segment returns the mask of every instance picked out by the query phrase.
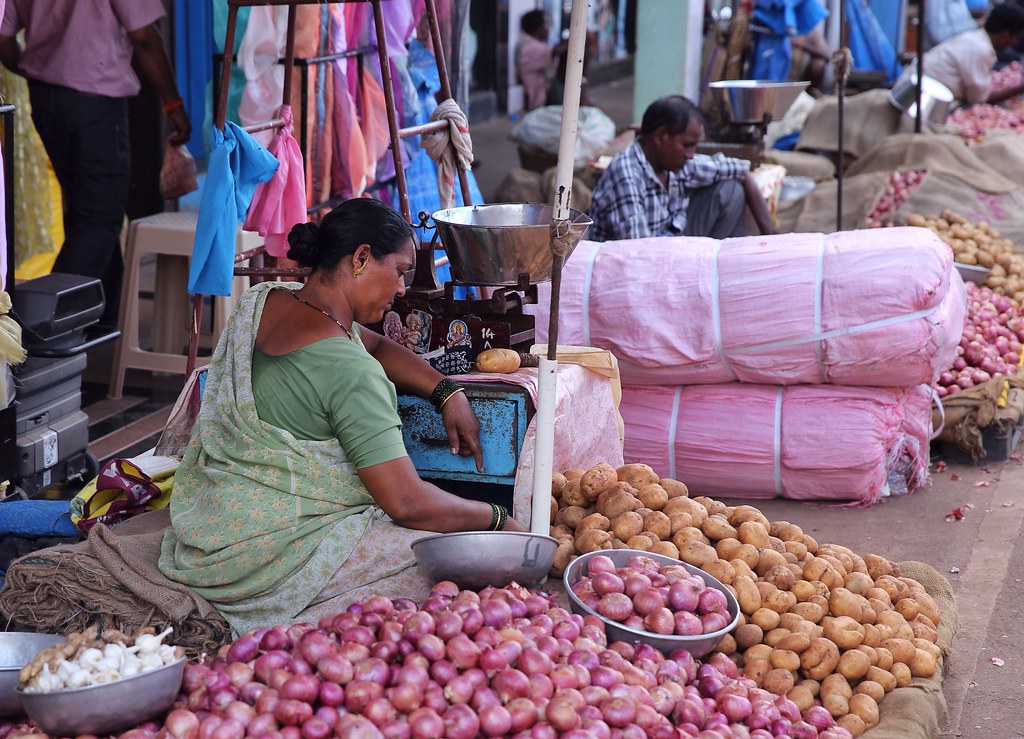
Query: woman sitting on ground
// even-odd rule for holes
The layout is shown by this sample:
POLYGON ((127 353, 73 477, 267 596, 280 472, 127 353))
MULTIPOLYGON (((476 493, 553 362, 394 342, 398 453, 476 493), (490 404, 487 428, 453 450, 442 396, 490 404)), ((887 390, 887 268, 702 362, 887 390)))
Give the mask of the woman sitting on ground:
POLYGON ((306 284, 269 282, 256 285, 242 296, 212 358, 198 421, 176 477, 171 506, 172 525, 164 537, 159 567, 168 578, 188 586, 213 604, 238 633, 296 619, 313 621, 370 594, 417 597, 430 589, 416 568, 408 543, 428 532, 499 529, 524 530, 501 507, 454 496, 420 479, 404 448, 396 404, 396 387, 431 399, 440 410, 452 453, 475 456, 478 469, 483 467, 477 420, 463 391, 406 348, 359 325, 380 322, 396 296, 405 294, 405 276, 415 262, 414 233, 397 212, 377 200, 357 199, 346 201, 324 217, 321 225, 299 224, 289 233, 289 257, 312 268, 306 284))

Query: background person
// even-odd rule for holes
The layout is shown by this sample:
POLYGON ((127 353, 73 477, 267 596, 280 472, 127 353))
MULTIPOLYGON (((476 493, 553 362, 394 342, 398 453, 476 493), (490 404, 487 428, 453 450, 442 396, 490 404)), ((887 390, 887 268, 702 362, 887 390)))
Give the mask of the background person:
POLYGON ((439 409, 453 455, 475 456, 478 469, 482 469, 479 425, 464 392, 411 351, 359 325, 380 322, 396 296, 405 294, 404 274, 415 265, 414 231, 396 211, 379 201, 361 198, 344 202, 324 217, 321 225, 299 224, 289 233, 289 258, 312 268, 307 283, 264 282, 243 293, 212 358, 199 417, 176 477, 170 509, 172 524, 163 541, 159 568, 170 579, 187 586, 212 603, 239 633, 295 619, 312 620, 372 594, 418 598, 429 592, 429 582, 419 574, 409 544, 424 533, 495 529, 524 530, 502 507, 454 496, 420 479, 405 450, 396 403, 396 387, 431 399, 439 409))
POLYGON ((705 236, 718 239, 746 235, 745 206, 749 206, 755 222, 763 235, 775 232, 768 206, 750 172, 750 162, 718 155, 711 156, 695 153, 704 133, 703 117, 698 108, 685 97, 675 95, 657 99, 645 110, 638 139, 616 156, 601 177, 594 191, 589 213, 594 222, 588 238, 599 241, 641 238, 651 236, 705 236))
MULTIPOLYGON (((986 18, 983 27, 957 34, 924 53, 924 76, 934 78, 950 89, 956 99, 971 104, 984 103, 995 104, 1024 93, 1024 84, 992 91, 992 75, 998 52, 1014 47, 1024 31, 1024 6, 1009 2, 994 6, 986 18)), ((916 64, 911 64, 901 75, 900 82, 909 80, 916 74, 916 64)))
POLYGON ((524 88, 524 100, 525 110, 529 111, 547 105, 557 67, 557 58, 567 47, 567 43, 563 42, 553 47, 548 44, 550 32, 550 23, 547 15, 543 10, 537 9, 525 13, 520 20, 521 37, 516 50, 516 67, 518 76, 524 88))
POLYGON ((130 181, 130 149, 127 98, 139 93, 140 84, 131 67, 133 53, 163 104, 174 144, 184 144, 192 132, 156 22, 165 15, 161 0, 8 0, 0 29, 0 59, 8 69, 28 79, 32 119, 53 166, 63 194, 65 239, 52 271, 102 278, 106 302, 102 323, 116 324, 123 269, 120 241, 130 181), (15 37, 24 29, 24 50, 15 37))

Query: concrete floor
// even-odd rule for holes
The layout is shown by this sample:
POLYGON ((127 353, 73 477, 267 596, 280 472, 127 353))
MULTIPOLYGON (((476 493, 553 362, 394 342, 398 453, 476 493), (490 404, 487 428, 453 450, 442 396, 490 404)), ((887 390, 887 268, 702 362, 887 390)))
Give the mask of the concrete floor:
MULTIPOLYGON (((1006 463, 977 466, 950 465, 945 471, 933 474, 931 486, 909 496, 890 499, 869 508, 849 508, 779 500, 755 502, 771 520, 784 519, 799 524, 821 542, 840 543, 862 553, 876 553, 897 561, 916 560, 927 562, 950 580, 958 603, 960 627, 954 642, 944 687, 949 715, 943 736, 974 738, 1024 736, 1024 648, 1021 644, 1014 614, 1024 613, 1024 591, 1019 563, 1024 561, 1024 460, 1012 459, 1006 463), (970 504, 963 521, 946 522, 948 512, 970 504), (993 658, 1003 660, 1003 666, 995 666, 993 658)), ((479 164, 475 171, 483 195, 489 200, 508 171, 519 164, 515 146, 507 137, 514 123, 504 117, 471 127, 479 164)), ((632 122, 632 79, 623 79, 591 89, 591 99, 621 127, 632 122)))

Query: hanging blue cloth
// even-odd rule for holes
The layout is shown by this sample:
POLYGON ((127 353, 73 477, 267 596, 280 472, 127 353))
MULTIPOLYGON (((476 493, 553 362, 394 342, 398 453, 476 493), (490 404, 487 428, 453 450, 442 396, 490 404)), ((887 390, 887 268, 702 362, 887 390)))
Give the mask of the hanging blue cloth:
POLYGON ((750 78, 760 80, 784 81, 789 79, 792 60, 791 36, 807 34, 828 15, 828 11, 819 0, 757 0, 753 18, 754 32, 750 78))
POLYGON ((212 60, 216 46, 213 35, 213 7, 209 0, 175 0, 174 11, 174 53, 176 76, 184 100, 185 108, 194 124, 187 146, 194 157, 205 160, 206 152, 204 137, 205 127, 199 124, 206 111, 209 87, 212 80, 212 60))
POLYGON ((893 82, 902 71, 895 51, 873 11, 868 0, 846 0, 846 14, 849 31, 849 48, 853 58, 853 69, 877 71, 887 73, 886 82, 893 82))
POLYGON ((244 218, 257 185, 270 179, 280 164, 277 159, 240 127, 228 121, 223 132, 214 127, 212 133, 212 144, 205 184, 200 202, 188 287, 190 293, 227 296, 231 294, 237 226, 244 218))

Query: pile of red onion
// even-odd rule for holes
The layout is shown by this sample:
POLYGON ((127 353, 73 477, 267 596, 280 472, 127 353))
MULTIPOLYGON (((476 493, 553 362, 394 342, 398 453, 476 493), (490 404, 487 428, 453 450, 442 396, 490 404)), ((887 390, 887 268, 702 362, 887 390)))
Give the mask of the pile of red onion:
POLYGON ((883 193, 867 218, 866 227, 871 228, 877 228, 893 224, 882 222, 885 217, 897 211, 906 201, 915 188, 919 185, 926 172, 922 170, 909 170, 904 172, 894 172, 890 174, 883 193))
POLYGON ((1024 131, 1024 113, 994 105, 984 104, 977 104, 955 110, 949 117, 949 122, 955 125, 959 130, 960 135, 969 143, 979 143, 984 140, 987 131, 997 129, 1008 129, 1019 133, 1024 131))
POLYGON ((968 314, 960 344, 957 349, 957 357, 951 369, 940 374, 934 389, 941 398, 987 381, 998 375, 1013 375, 1018 371, 1021 355, 1021 345, 1024 340, 1024 321, 1019 304, 1011 298, 997 294, 987 287, 980 287, 970 282, 966 284, 968 298, 968 314))
MULTIPOLYGON (((1024 68, 1019 61, 1014 61, 1006 66, 992 73, 992 89, 995 91, 1017 86, 1024 82, 1024 68)), ((1020 106, 1021 102, 1021 96, 1004 100, 1003 105, 1012 109, 1020 106)))
POLYGON ((702 665, 683 649, 666 656, 647 644, 608 643, 599 618, 573 615, 556 605, 554 598, 512 586, 473 593, 443 581, 420 607, 408 600, 375 596, 319 623, 264 628, 236 640, 210 662, 186 667, 181 696, 161 724, 148 723, 121 736, 133 739, 240 739, 249 736, 271 739, 322 739, 329 737, 437 738, 466 739, 479 736, 550 737, 620 739, 696 736, 706 739, 796 737, 850 737, 819 704, 802 714, 790 699, 769 693, 741 675, 732 659, 717 653, 702 665))
POLYGON ((572 586, 573 592, 583 603, 603 616, 631 628, 656 634, 692 636, 720 631, 730 623, 726 597, 720 590, 707 587, 703 579, 690 573, 682 564, 663 567, 649 557, 635 556, 623 567, 617 569, 611 559, 604 555, 595 555, 587 563, 588 573, 572 586))

